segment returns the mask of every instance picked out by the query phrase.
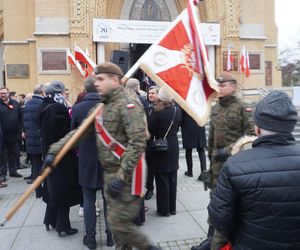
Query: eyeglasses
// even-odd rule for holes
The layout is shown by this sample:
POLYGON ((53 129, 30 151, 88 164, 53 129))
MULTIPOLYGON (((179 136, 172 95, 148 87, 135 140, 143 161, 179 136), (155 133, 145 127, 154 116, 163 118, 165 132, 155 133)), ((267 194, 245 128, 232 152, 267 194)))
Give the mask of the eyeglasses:
POLYGON ((236 83, 237 81, 232 79, 232 80, 218 79, 215 80, 219 83, 230 82, 236 83))
POLYGON ((8 94, 8 92, 2 93, 0 91, 0 95, 4 95, 8 94))

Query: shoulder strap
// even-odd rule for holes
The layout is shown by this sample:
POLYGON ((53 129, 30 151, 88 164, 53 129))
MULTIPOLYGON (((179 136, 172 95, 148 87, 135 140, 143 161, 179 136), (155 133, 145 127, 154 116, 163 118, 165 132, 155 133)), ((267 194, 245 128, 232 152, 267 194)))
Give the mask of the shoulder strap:
POLYGON ((163 139, 167 139, 166 138, 174 122, 176 111, 176 107, 175 105, 174 110, 173 117, 167 131, 163 139))

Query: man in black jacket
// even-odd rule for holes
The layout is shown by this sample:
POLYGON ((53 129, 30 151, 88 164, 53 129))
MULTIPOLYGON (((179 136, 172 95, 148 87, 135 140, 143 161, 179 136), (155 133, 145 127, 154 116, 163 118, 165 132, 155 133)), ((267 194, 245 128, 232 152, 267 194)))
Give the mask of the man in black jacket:
POLYGON ((5 87, 0 87, 0 119, 2 124, 3 136, 3 144, 4 150, 1 155, 0 172, 0 181, 2 182, 6 181, 7 168, 9 168, 9 173, 10 177, 16 177, 18 178, 23 176, 17 172, 17 166, 16 166, 18 150, 18 144, 21 138, 21 125, 22 117, 21 110, 20 106, 18 102, 14 100, 9 98, 9 90, 5 87))
POLYGON ((285 93, 278 91, 273 91, 258 103, 253 116, 256 127, 256 133, 259 138, 254 141, 252 149, 243 151, 229 158, 224 164, 220 174, 215 192, 208 207, 209 217, 214 228, 219 232, 233 245, 233 249, 241 249, 245 250, 252 249, 300 249, 300 181, 300 146, 295 144, 295 140, 291 133, 293 131, 298 118, 297 112, 290 99, 285 93))
MULTIPOLYGON (((37 177, 41 169, 43 164, 42 157, 42 147, 41 134, 38 125, 38 113, 43 101, 45 88, 43 84, 38 84, 34 89, 34 94, 31 100, 27 102, 24 108, 23 125, 25 134, 26 142, 26 151, 31 161, 32 167, 32 174, 33 180, 37 177)), ((36 189, 36 197, 39 198, 42 196, 42 191, 41 187, 36 189)), ((29 180, 27 183, 31 183, 33 181, 29 180)))

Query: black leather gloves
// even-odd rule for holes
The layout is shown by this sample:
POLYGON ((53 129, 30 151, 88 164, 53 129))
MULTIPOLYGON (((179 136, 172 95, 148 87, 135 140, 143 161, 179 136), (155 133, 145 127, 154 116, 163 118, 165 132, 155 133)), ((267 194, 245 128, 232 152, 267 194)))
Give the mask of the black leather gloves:
POLYGON ((54 168, 53 164, 55 157, 55 155, 53 154, 47 154, 45 158, 44 157, 43 165, 42 170, 41 168, 40 174, 42 173, 44 169, 48 166, 53 170, 54 168))
POLYGON ((113 177, 111 181, 108 186, 108 190, 107 190, 109 195, 113 198, 117 198, 120 194, 124 188, 125 186, 125 182, 122 180, 116 177, 113 177))
POLYGON ((218 148, 215 153, 215 157, 214 155, 215 160, 220 161, 221 161, 225 162, 230 155, 230 154, 227 150, 226 148, 218 148))

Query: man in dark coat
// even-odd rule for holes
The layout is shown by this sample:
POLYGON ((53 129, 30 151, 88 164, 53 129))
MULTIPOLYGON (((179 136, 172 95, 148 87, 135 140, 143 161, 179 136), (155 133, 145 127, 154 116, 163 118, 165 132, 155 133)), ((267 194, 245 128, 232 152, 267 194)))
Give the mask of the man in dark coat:
POLYGON ((206 162, 205 147, 207 146, 206 141, 206 136, 205 127, 202 127, 197 124, 190 115, 183 111, 182 114, 181 132, 182 132, 183 147, 186 151, 185 154, 187 167, 187 171, 184 173, 186 176, 193 177, 193 168, 192 149, 196 147, 198 154, 199 158, 201 167, 201 173, 198 178, 199 181, 203 180, 202 179, 203 173, 206 169, 206 162))
MULTIPOLYGON (((23 126, 26 140, 26 151, 31 161, 32 167, 32 173, 33 181, 37 177, 41 169, 43 164, 42 157, 42 146, 41 135, 38 124, 38 112, 43 101, 44 92, 45 88, 43 84, 38 84, 34 89, 34 94, 31 100, 27 102, 24 108, 23 122, 23 126)), ((42 191, 41 187, 36 189, 36 197, 39 198, 42 196, 42 191)))
MULTIPOLYGON (((95 206, 97 189, 103 189, 103 169, 99 162, 97 154, 96 139, 94 133, 90 133, 81 140, 79 144, 79 185, 82 187, 84 199, 83 203, 84 213, 84 220, 86 231, 86 235, 84 236, 83 243, 90 249, 96 249, 97 246, 95 237, 96 233, 96 210, 95 206)), ((72 130, 77 128, 87 116, 91 108, 93 108, 96 104, 100 103, 100 97, 94 85, 96 79, 93 77, 89 77, 84 82, 84 86, 86 94, 81 102, 72 106, 72 111, 71 128, 72 130)), ((107 222, 107 207, 105 198, 103 195, 103 203, 107 237, 107 246, 113 246, 113 242, 111 233, 109 230, 107 222)))
POLYGON ((233 245, 233 249, 241 249, 245 250, 256 249, 300 249, 300 182, 300 146, 295 144, 295 140, 292 134, 298 118, 297 112, 290 99, 285 93, 278 91, 273 91, 257 104, 253 117, 256 126, 255 130, 259 138, 254 141, 252 149, 243 151, 229 158, 225 163, 220 174, 215 192, 212 197, 208 209, 211 222, 216 229, 233 245))
MULTIPOLYGON (((3 135, 1 121, 0 119, 0 161, 2 161, 2 159, 1 155, 3 155, 2 150, 3 152, 3 135)), ((3 188, 7 186, 7 184, 3 183, 0 179, 0 188, 3 188)))
MULTIPOLYGON (((63 231, 64 232, 69 235, 77 232, 77 229, 71 228, 69 217, 69 213, 70 207, 79 204, 82 200, 81 188, 78 184, 78 161, 74 150, 70 150, 60 162, 52 173, 48 176, 44 182, 43 199, 47 204, 44 222, 48 231, 49 229, 49 225, 56 227, 59 237, 63 231)), ((70 127, 71 121, 66 102, 65 104, 63 95, 64 89, 64 84, 59 81, 53 81, 47 86, 45 91, 46 95, 41 106, 39 117, 40 126, 42 138, 42 149, 44 158, 48 151, 50 145, 57 141, 70 131, 70 127)))
POLYGON ((3 144, 4 150, 1 152, 3 153, 1 157, 2 159, 0 167, 0 181, 6 181, 7 168, 9 169, 9 173, 10 177, 16 177, 18 178, 23 176, 17 172, 17 166, 16 166, 18 154, 18 144, 21 138, 21 127, 22 117, 21 110, 20 106, 18 102, 14 100, 9 98, 9 90, 5 87, 0 87, 0 119, 2 123, 3 137, 3 144))

